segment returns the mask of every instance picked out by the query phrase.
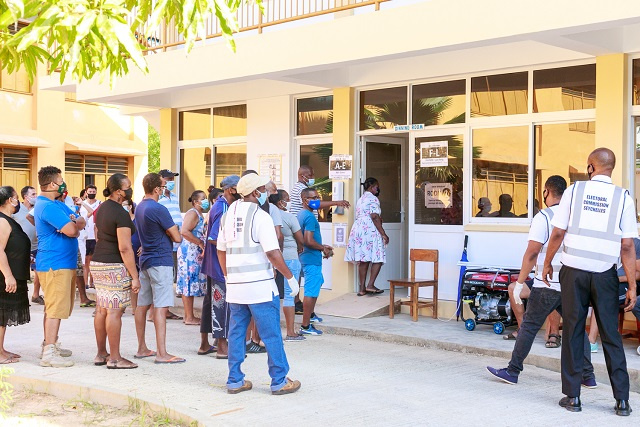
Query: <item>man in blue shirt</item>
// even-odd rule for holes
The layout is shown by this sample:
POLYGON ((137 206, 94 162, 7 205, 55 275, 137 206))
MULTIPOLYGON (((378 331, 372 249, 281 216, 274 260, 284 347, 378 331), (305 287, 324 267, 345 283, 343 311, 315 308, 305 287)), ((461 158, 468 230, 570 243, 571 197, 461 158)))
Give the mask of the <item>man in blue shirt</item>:
POLYGON ((322 240, 319 223, 312 211, 320 209, 320 198, 316 190, 312 188, 306 188, 301 191, 301 196, 303 208, 297 215, 303 235, 304 245, 304 250, 299 258, 301 263, 304 274, 304 285, 303 318, 300 333, 308 335, 320 335, 323 333, 310 324, 311 318, 321 287, 324 282, 322 271, 322 258, 328 258, 333 256, 333 250, 331 246, 321 244, 322 240))
POLYGON ((201 323, 202 342, 198 354, 205 354, 212 351, 208 343, 208 333, 212 333, 213 338, 217 339, 217 353, 216 358, 227 358, 228 352, 227 338, 229 325, 229 311, 226 299, 226 283, 217 254, 217 242, 221 219, 231 203, 241 198, 237 191, 237 187, 240 177, 236 175, 229 175, 222 180, 221 185, 224 191, 215 202, 209 214, 207 240, 202 265, 202 272, 207 275, 207 289, 203 304, 201 323))
POLYGON ((157 202, 165 187, 159 174, 151 173, 144 176, 143 183, 145 198, 136 206, 135 217, 136 228, 141 242, 142 252, 139 259, 140 265, 140 280, 141 286, 138 296, 138 303, 135 313, 135 320, 138 339, 138 351, 135 357, 140 358, 155 356, 155 363, 182 363, 185 359, 166 353, 166 319, 169 308, 174 305, 173 286, 173 275, 172 242, 181 242, 182 238, 169 212, 165 207, 157 202), (146 315, 152 303, 154 305, 153 312, 154 326, 156 331, 157 353, 148 349, 145 341, 146 315))
POLYGON ((73 366, 73 361, 62 359, 71 355, 70 351, 61 349, 57 341, 61 320, 69 317, 72 311, 75 294, 75 286, 79 230, 84 229, 85 219, 79 218, 62 202, 55 199, 66 192, 66 186, 59 168, 52 166, 40 168, 38 176, 41 192, 34 210, 34 218, 38 242, 38 256, 36 260, 36 269, 45 297, 45 312, 44 331, 45 339, 42 346, 41 366, 52 367, 66 367, 73 366))
MULTIPOLYGON (((160 178, 162 178, 166 186, 158 201, 160 204, 167 208, 175 224, 178 228, 178 232, 180 232, 183 224, 183 219, 177 194, 174 192, 176 183, 174 178, 179 175, 179 173, 175 173, 167 169, 163 169, 159 171, 160 178)), ((180 244, 173 244, 173 251, 172 255, 173 259, 173 281, 176 282, 177 272, 177 251, 180 244)))

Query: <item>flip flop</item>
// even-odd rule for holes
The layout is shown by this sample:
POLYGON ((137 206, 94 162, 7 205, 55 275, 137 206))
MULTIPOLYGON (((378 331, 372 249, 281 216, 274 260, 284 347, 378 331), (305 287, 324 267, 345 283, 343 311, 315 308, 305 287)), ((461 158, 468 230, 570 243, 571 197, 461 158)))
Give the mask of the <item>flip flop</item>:
POLYGON ((150 350, 150 353, 145 355, 140 356, 136 355, 134 355, 134 358, 139 359, 141 359, 149 357, 155 356, 158 354, 154 351, 150 350))
POLYGON ((178 357, 179 356, 173 356, 172 358, 166 361, 161 361, 155 360, 154 363, 157 364, 175 364, 182 363, 186 362, 186 359, 178 357))
POLYGON ((372 290, 366 289, 366 292, 370 294, 380 294, 384 293, 384 290, 380 289, 372 290))
POLYGON ((94 365, 97 366, 103 366, 107 364, 107 360, 110 355, 110 354, 105 355, 107 356, 96 356, 94 359, 94 365), (98 362, 96 362, 96 359, 102 359, 102 361, 98 362))
POLYGON ((508 335, 504 336, 503 337, 504 340, 516 340, 518 336, 514 335, 514 332, 517 332, 517 330, 513 332, 510 332, 508 335))
POLYGON ((364 296, 368 294, 368 292, 359 292, 358 291, 357 296, 361 297, 359 296, 364 296))
POLYGON ((138 367, 138 365, 134 363, 132 363, 129 365, 119 365, 119 362, 121 362, 125 359, 121 359, 116 361, 111 361, 111 359, 107 365, 107 369, 133 369, 138 367))
POLYGON ((167 320, 183 320, 183 317, 175 314, 171 312, 170 311, 166 317, 167 320))
POLYGON ((199 351, 196 353, 199 355, 205 355, 213 353, 217 351, 217 347, 215 346, 209 346, 211 347, 207 350, 203 352, 199 351))
POLYGON ((0 364, 7 364, 16 363, 20 361, 19 359, 10 357, 5 359, 1 361, 0 360, 0 364))
POLYGON ((90 300, 88 301, 80 304, 80 307, 85 308, 90 307, 94 307, 96 306, 96 302, 92 300, 90 300))

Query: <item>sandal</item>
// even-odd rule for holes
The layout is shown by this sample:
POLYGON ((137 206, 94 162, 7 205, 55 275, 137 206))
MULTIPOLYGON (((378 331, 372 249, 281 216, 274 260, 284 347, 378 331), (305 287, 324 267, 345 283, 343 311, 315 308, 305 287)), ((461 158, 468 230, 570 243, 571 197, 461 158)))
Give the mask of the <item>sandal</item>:
POLYGON ((546 348, 559 348, 561 345, 561 336, 557 334, 549 334, 548 338, 545 345, 546 348), (554 339, 552 342, 552 338, 554 339))
POLYGON ((103 366, 107 364, 108 357, 111 355, 108 352, 105 356, 97 355, 94 359, 94 365, 97 366, 103 366))
POLYGON ((366 288, 365 291, 370 294, 380 294, 384 293, 384 290, 375 288, 374 289, 370 289, 366 288))
POLYGON ((107 363, 107 369, 133 369, 138 367, 138 365, 128 360, 123 358, 124 359, 114 360, 109 360, 107 363), (120 363, 122 362, 126 363, 123 365, 120 363))
POLYGON ((94 307, 96 306, 96 302, 92 300, 87 300, 89 301, 80 304, 80 307, 85 308, 90 307, 94 307))
POLYGON ((365 291, 363 292, 359 292, 358 291, 357 296, 361 297, 359 296, 364 296, 368 294, 369 293, 365 291))
MULTIPOLYGON (((169 311, 166 317, 167 320, 183 320, 183 317, 175 314, 169 311)), ((152 321, 154 320, 149 320, 152 321)))
POLYGON ((520 329, 516 329, 515 331, 509 333, 508 335, 504 336, 503 337, 504 340, 515 340, 517 339, 517 335, 514 335, 515 332, 516 334, 519 330, 520 329))

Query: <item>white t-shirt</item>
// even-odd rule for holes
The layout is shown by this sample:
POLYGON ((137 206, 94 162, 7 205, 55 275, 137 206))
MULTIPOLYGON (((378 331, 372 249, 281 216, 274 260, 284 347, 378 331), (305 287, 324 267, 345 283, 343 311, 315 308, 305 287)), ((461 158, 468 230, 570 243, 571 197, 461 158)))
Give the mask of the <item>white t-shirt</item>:
MULTIPOLYGON (((581 210, 581 223, 573 225, 598 232, 603 232, 607 229, 609 216, 615 215, 616 223, 613 233, 621 238, 633 238, 638 237, 634 202, 625 189, 620 206, 609 206, 612 200, 611 195, 615 188, 610 177, 599 175, 585 183, 585 195, 582 200, 578 200, 578 195, 574 195, 576 184, 569 186, 563 195, 557 211, 552 221, 552 226, 567 230, 572 215, 576 215, 576 209, 581 210), (590 211, 588 204, 593 195, 602 196, 601 199, 608 201, 598 208, 590 211)), ((561 264, 578 269, 593 272, 604 272, 620 261, 594 259, 593 257, 602 254, 618 257, 620 250, 620 243, 615 241, 583 235, 567 235, 565 237, 565 249, 561 256, 561 264), (584 256, 567 253, 567 250, 572 248, 578 249, 584 253, 591 254, 591 258, 584 256)))
MULTIPOLYGON (((95 240, 95 236, 94 217, 95 215, 88 216, 88 210, 83 206, 81 206, 80 211, 80 215, 85 219, 86 223, 86 228, 85 226, 86 234, 86 240, 95 240)), ((96 200, 92 203, 88 200, 84 201, 95 211, 101 202, 98 200, 96 200)))
MULTIPOLYGON (((552 261, 554 268, 553 276, 549 287, 542 281, 542 272, 539 267, 543 263, 548 242, 553 229, 551 223, 541 210, 533 218, 528 236, 528 240, 544 244, 537 259, 536 273, 532 287, 547 288, 560 292, 559 273, 560 259, 562 247, 559 249, 552 261)), ((550 208, 554 214, 557 212, 558 204, 550 208)))
POLYGON ((230 268, 241 269, 257 265, 270 264, 265 252, 279 249, 279 245, 271 216, 258 207, 255 213, 251 218, 246 218, 251 205, 258 206, 250 202, 236 201, 229 207, 221 224, 217 242, 217 250, 227 252, 226 265, 228 275, 226 301, 230 303, 243 304, 254 304, 272 301, 274 295, 278 295, 278 288, 273 276, 273 269, 266 280, 263 273, 252 271, 234 273, 232 281, 230 268), (248 231, 249 234, 250 246, 259 246, 263 250, 257 253, 237 253, 233 254, 228 249, 239 248, 245 248, 245 235, 248 231), (239 218, 236 238, 231 241, 227 241, 229 233, 225 233, 225 227, 233 227, 234 217, 239 218), (256 275, 260 276, 260 280, 255 280, 256 275))

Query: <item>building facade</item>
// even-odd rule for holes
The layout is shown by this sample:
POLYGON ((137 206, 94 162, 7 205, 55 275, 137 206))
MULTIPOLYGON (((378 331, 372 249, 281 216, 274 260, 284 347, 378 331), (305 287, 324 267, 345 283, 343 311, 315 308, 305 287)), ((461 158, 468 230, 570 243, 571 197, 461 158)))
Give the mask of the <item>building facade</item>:
MULTIPOLYGON (((25 71, 22 69, 12 74, 3 72, 0 78, 0 185, 11 185, 19 192, 22 187, 29 185, 39 191, 37 172, 42 166, 55 165, 62 170, 70 195, 76 196, 89 184, 95 184, 99 190, 99 198, 109 176, 117 172, 128 174, 134 185, 135 195, 143 196, 141 181, 147 170, 147 142, 148 124, 144 118, 122 115, 118 106, 77 101, 74 93, 65 91, 61 86, 54 90, 42 90, 37 81, 30 83, 25 71)), ((41 74, 45 74, 44 66, 41 74)))
MULTIPOLYGON (((79 99, 159 109, 162 167, 181 170, 179 189, 184 211, 191 190, 219 184, 221 177, 249 168, 272 175, 280 188, 291 189, 299 164, 313 165, 322 198, 332 198, 328 156, 336 154, 352 155, 352 179, 344 179, 344 197, 354 206, 343 214, 320 212, 324 241, 331 244, 337 223, 352 226, 356 202, 362 193, 361 183, 370 175, 380 180, 382 215, 389 240, 386 263, 375 286, 388 289, 387 279, 407 275, 409 248, 439 249, 441 316, 455 311, 460 257, 465 234, 469 236, 469 260, 475 264, 519 268, 531 218, 543 204, 543 185, 548 175, 559 174, 571 182, 586 178, 587 154, 599 145, 613 149, 618 159, 613 182, 630 189, 635 198, 640 188, 637 178, 636 136, 640 133, 640 10, 630 1, 597 2, 507 1, 392 1, 332 2, 329 13, 298 21, 294 18, 312 15, 314 10, 277 12, 291 15, 266 28, 251 27, 237 36, 237 53, 232 53, 221 39, 212 38, 186 56, 179 45, 164 46, 161 38, 148 59, 150 70, 148 77, 135 71, 112 90, 91 81, 76 88, 79 99)), ((334 259, 325 262, 326 288, 321 298, 330 299, 356 290, 355 268, 343 261, 344 248, 336 248, 334 259)), ((432 274, 427 265, 418 267, 420 276, 432 274)), ((277 4, 265 1, 268 17, 277 4)))

